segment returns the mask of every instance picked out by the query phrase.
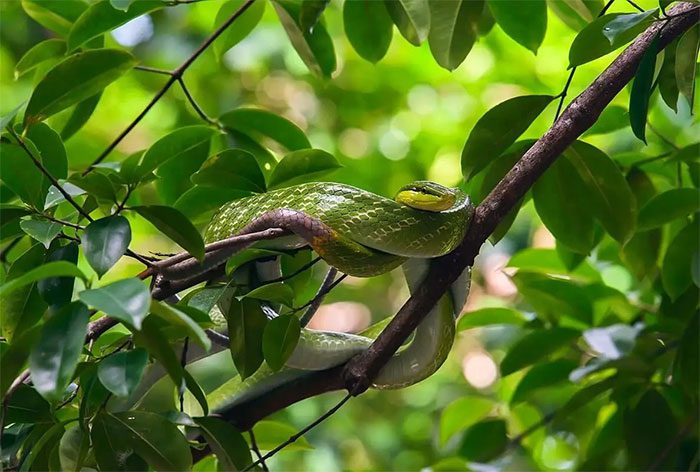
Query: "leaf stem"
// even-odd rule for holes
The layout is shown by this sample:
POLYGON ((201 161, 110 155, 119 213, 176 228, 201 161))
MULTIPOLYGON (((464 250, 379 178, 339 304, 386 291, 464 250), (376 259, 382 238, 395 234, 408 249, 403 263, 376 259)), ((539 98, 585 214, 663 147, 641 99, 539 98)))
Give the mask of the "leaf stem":
POLYGON ((253 430, 252 429, 248 431, 250 439, 251 444, 251 448, 257 457, 263 472, 270 472, 262 456, 259 448, 257 444, 253 430))

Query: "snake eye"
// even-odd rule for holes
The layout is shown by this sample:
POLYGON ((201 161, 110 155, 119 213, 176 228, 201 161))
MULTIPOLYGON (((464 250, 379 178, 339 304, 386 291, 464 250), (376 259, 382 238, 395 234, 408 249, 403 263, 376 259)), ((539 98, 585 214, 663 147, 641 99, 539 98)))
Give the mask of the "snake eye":
POLYGON ((454 190, 448 188, 433 182, 427 181, 418 181, 405 186, 400 189, 395 198, 397 202, 416 209, 437 212, 444 211, 450 208, 454 205, 456 199, 454 190))

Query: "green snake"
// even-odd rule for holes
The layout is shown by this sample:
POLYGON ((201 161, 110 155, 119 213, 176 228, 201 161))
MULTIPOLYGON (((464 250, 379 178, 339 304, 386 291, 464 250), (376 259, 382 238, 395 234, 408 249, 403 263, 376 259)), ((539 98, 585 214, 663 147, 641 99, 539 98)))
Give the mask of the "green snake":
MULTIPOLYGON (((473 213, 473 208, 467 195, 460 190, 448 188, 432 182, 418 181, 401 188, 393 200, 344 184, 321 182, 303 184, 233 201, 223 206, 213 218, 205 233, 205 242, 219 241, 234 235, 245 234, 272 228, 283 228, 292 234, 278 239, 257 243, 256 247, 283 249, 310 247, 331 266, 351 276, 368 277, 384 273, 402 265, 411 291, 415 290, 427 272, 428 260, 451 252, 462 240, 473 213)), ((264 364, 255 374, 242 381, 236 376, 209 394, 209 405, 214 410, 220 410, 302 375, 305 371, 326 369, 343 363, 369 347, 373 339, 367 336, 302 329, 298 344, 281 372, 274 373, 264 364)), ((401 388, 415 383, 429 376, 438 369, 447 357, 455 335, 454 321, 466 298, 469 275, 467 270, 419 325, 410 344, 393 356, 373 381, 374 388, 401 388)), ((225 253, 217 257, 221 260, 230 254, 225 253)))

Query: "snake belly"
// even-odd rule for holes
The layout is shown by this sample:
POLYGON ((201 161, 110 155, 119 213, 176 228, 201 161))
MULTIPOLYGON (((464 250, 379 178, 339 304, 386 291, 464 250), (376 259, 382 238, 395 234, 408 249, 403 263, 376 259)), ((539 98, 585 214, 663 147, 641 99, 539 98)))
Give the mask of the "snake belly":
MULTIPOLYGON (((233 201, 223 206, 213 218, 205 234, 205 241, 212 242, 237 234, 274 227, 292 228, 293 236, 256 244, 268 248, 311 247, 330 265, 349 275, 367 277, 384 273, 401 265, 412 293, 423 280, 431 259, 452 251, 462 240, 473 211, 468 197, 459 190, 448 189, 456 195, 454 205, 443 211, 424 211, 345 184, 316 182, 286 188, 233 201)), ((265 364, 252 376, 242 381, 237 377, 225 383, 210 394, 210 405, 214 410, 224 408, 302 375, 304 371, 321 370, 342 364, 371 345, 373 338, 358 335, 302 329, 298 344, 282 371, 274 374, 265 364)), ((439 368, 449 353, 455 334, 454 320, 466 297, 469 273, 465 271, 449 293, 443 296, 417 328, 412 342, 393 356, 373 381, 373 388, 401 388, 415 383, 429 376, 439 368)))

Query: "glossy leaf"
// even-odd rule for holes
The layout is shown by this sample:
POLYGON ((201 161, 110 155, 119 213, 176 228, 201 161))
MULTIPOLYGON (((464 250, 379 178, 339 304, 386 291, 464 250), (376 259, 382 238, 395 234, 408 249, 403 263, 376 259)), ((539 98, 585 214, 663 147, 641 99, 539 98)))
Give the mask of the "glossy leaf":
POLYGON ((208 159, 201 169, 192 175, 191 180, 197 185, 235 189, 254 192, 263 192, 265 188, 265 178, 254 156, 247 152, 239 149, 228 149, 208 159))
POLYGON ((678 90, 686 99, 692 111, 694 101, 695 83, 696 65, 700 43, 700 27, 696 24, 682 35, 678 42, 678 46, 676 50, 675 73, 678 90))
POLYGON ((503 419, 487 419, 473 425, 466 431, 461 444, 458 450, 459 455, 473 462, 488 462, 499 456, 506 448, 508 441, 506 429, 506 423, 503 419))
POLYGON ((538 312, 546 317, 568 317, 588 325, 593 323, 593 304, 584 287, 571 280, 567 280, 557 276, 548 276, 540 273, 523 271, 518 271, 512 278, 520 293, 534 308, 538 312))
POLYGON ((526 322, 525 317, 518 311, 508 308, 484 308, 475 311, 464 313, 457 322, 457 331, 461 331, 479 327, 503 324, 521 326, 526 322))
POLYGON ((8 187, 27 204, 37 209, 43 208, 46 191, 46 181, 43 175, 39 169, 33 165, 29 157, 20 146, 4 142, 0 142, 0 174, 2 181, 8 187))
POLYGON ((531 95, 511 98, 501 103, 490 110, 480 118, 472 130, 462 152, 461 164, 464 177, 470 179, 484 168, 496 157, 506 150, 524 132, 551 101, 554 97, 546 95, 531 95))
POLYGON ((577 362, 567 359, 558 359, 551 362, 534 365, 523 377, 518 384, 510 400, 510 404, 513 405, 527 401, 534 393, 543 388, 551 387, 562 382, 568 381, 569 373, 577 366, 577 362))
MULTIPOLYGON (((197 125, 180 128, 170 133, 156 141, 146 152, 143 156, 136 172, 139 178, 143 178, 163 164, 171 160, 176 160, 187 158, 193 150, 200 148, 204 143, 208 143, 214 134, 214 130, 206 126, 197 125)), ((206 155, 207 150, 203 151, 206 155)))
POLYGON ((645 135, 649 102, 652 91, 656 61, 659 42, 657 35, 644 52, 637 69, 630 93, 630 100, 629 111, 630 123, 633 133, 646 144, 646 139, 645 135))
POLYGON ((87 4, 81 0, 65 0, 58 2, 51 0, 22 0, 22 7, 29 16, 43 26, 64 36, 68 34, 73 22, 78 18, 87 7, 87 4))
POLYGON ((506 34, 520 44, 536 54, 544 38, 547 27, 547 6, 545 0, 489 0, 489 7, 496 21, 506 34))
MULTIPOLYGON (((65 179, 67 176, 67 168, 68 168, 66 151, 59 135, 45 123, 38 123, 29 127, 26 132, 26 136, 30 139, 36 150, 45 169, 56 179, 65 179)), ((42 191, 48 190, 50 180, 46 178, 42 186, 42 191)))
POLYGON ((24 74, 33 70, 38 66, 46 61, 53 59, 57 59, 64 55, 66 51, 66 44, 63 39, 48 39, 37 44, 25 53, 16 64, 15 69, 15 78, 18 78, 24 74))
POLYGON ((294 151, 312 147, 304 133, 296 124, 283 117, 268 111, 260 109, 248 108, 238 108, 223 114, 219 119, 228 127, 246 134, 254 138, 264 136, 275 141, 290 151, 294 151))
POLYGON ((371 62, 376 63, 385 56, 391 42, 393 33, 393 24, 385 6, 384 2, 378 1, 348 0, 343 3, 343 22, 345 33, 355 51, 363 58, 371 62))
POLYGON ((551 0, 546 3, 550 10, 555 14, 568 26, 575 31, 579 31, 589 23, 594 20, 602 8, 603 4, 602 0, 551 0))
POLYGON ((266 148, 249 136, 234 129, 226 125, 224 121, 220 119, 224 125, 226 131, 228 148, 241 149, 254 155, 264 175, 269 176, 272 170, 277 163, 276 157, 266 148))
POLYGON ((53 277, 67 277, 80 278, 84 281, 87 281, 87 278, 81 270, 74 264, 63 261, 58 261, 54 262, 50 262, 29 271, 20 276, 9 281, 0 286, 0 296, 5 296, 10 293, 25 286, 41 280, 53 277))
POLYGON ((303 0, 301 5, 300 18, 300 25, 303 30, 311 31, 320 20, 324 11, 330 2, 330 0, 303 0))
MULTIPOLYGON (((234 26, 227 28, 221 36, 214 42, 213 47, 217 57, 223 56, 227 51, 240 42, 250 34, 260 21, 264 13, 267 2, 258 2, 256 1, 245 10, 235 21, 234 26)), ((219 27, 237 11, 244 4, 243 0, 225 1, 218 10, 214 24, 215 28, 219 27)))
MULTIPOLYGON (((40 294, 49 306, 55 307, 59 307, 64 305, 71 301, 73 293, 75 278, 71 277, 58 277, 43 279, 37 283, 37 288, 40 294)), ((78 244, 71 241, 68 245, 56 247, 46 255, 46 262, 59 261, 65 261, 70 263, 77 264, 78 260, 78 244)))
POLYGON ((640 13, 617 13, 607 14, 597 19, 581 30, 574 40, 569 51, 569 67, 579 66, 610 53, 635 38, 638 34, 649 26, 653 20, 652 15, 657 11, 653 9, 640 13))
POLYGON ((235 365, 242 379, 246 378, 253 374, 263 362, 262 347, 262 339, 264 330, 267 323, 267 319, 260 306, 259 302, 250 298, 244 298, 239 302, 234 300, 225 314, 227 320, 231 354, 235 365))
POLYGON ((317 149, 309 149, 292 152, 286 155, 277 165, 274 169, 269 179, 269 188, 280 188, 314 180, 342 166, 334 156, 324 151, 317 149))
POLYGON ((657 83, 661 97, 668 107, 677 112, 677 105, 679 93, 675 72, 676 55, 678 42, 677 38, 668 44, 664 50, 663 62, 657 78, 657 83))
POLYGON ((114 29, 141 15, 165 6, 164 2, 157 0, 140 0, 132 3, 126 11, 115 9, 110 2, 104 1, 98 2, 93 4, 76 20, 71 29, 67 41, 69 50, 73 50, 90 40, 114 29))
POLYGON ((552 353, 569 344, 581 334, 575 329, 560 327, 536 330, 527 334, 516 342, 509 350, 501 363, 501 372, 504 377, 536 362, 552 353))
POLYGON ((51 406, 33 387, 26 384, 20 384, 14 393, 8 400, 6 411, 4 415, 5 422, 9 424, 14 423, 27 423, 31 424, 42 423, 53 423, 52 417, 51 406))
POLYGON ((274 0, 273 6, 294 48, 302 60, 312 72, 320 76, 329 77, 336 69, 336 58, 332 40, 322 23, 317 24, 313 31, 304 31, 299 24, 300 6, 295 2, 288 0, 274 0))
POLYGON ((22 108, 23 108, 27 101, 24 101, 11 110, 7 113, 1 116, 0 117, 0 130, 3 130, 14 121, 14 119, 22 108))
POLYGON ((280 370, 293 352, 298 342, 301 329, 298 317, 292 315, 282 315, 269 321, 264 330, 262 341, 263 354, 266 362, 274 371, 280 370))
POLYGON ((517 252, 512 256, 508 262, 507 267, 515 268, 532 272, 536 272, 551 275, 558 275, 570 277, 573 281, 596 282, 602 280, 599 271, 589 263, 579 263, 575 269, 569 269, 561 258, 561 252, 557 249, 528 248, 517 252))
POLYGON ((61 137, 64 141, 67 140, 83 127, 92 115, 100 100, 103 93, 100 92, 82 101, 75 106, 69 118, 61 130, 61 137))
MULTIPOLYGON (((33 281, 10 292, 3 293, 1 299, 2 310, 0 310, 0 326, 2 330, 2 335, 12 342, 17 334, 18 335, 38 322, 46 309, 46 304, 42 299, 33 281)), ((16 258, 8 270, 0 290, 6 285, 11 284, 13 280, 21 277, 33 269, 41 266, 45 259, 45 251, 42 245, 35 244, 16 258)))
POLYGON ((683 228, 673 239, 669 245, 663 260, 661 277, 664 289, 673 300, 678 299, 692 283, 691 273, 693 261, 693 255, 697 250, 697 243, 700 239, 700 226, 696 220, 683 228))
POLYGON ((204 258, 204 243, 199 232, 185 216, 175 208, 157 205, 151 205, 149 206, 136 206, 130 208, 146 219, 160 231, 167 236, 200 261, 204 258))
POLYGON ((137 456, 135 450, 126 440, 127 431, 124 430, 118 422, 114 421, 112 415, 103 410, 94 417, 90 431, 90 440, 96 462, 100 470, 118 471, 143 470, 148 466, 137 456))
POLYGON ((89 318, 88 308, 80 302, 73 302, 62 309, 45 322, 41 330, 39 341, 32 349, 30 357, 30 369, 32 381, 37 391, 45 398, 50 401, 59 400, 63 395, 75 371, 87 331, 87 325, 89 318))
POLYGON ((141 328, 142 321, 148 313, 150 302, 150 292, 144 283, 136 278, 129 278, 114 282, 96 289, 85 290, 79 293, 79 297, 83 302, 96 309, 103 312, 111 317, 127 323, 137 329, 141 328))
POLYGON ((200 417, 195 419, 199 430, 217 457, 219 465, 219 470, 228 471, 233 471, 242 470, 252 463, 250 451, 247 443, 239 431, 226 421, 216 417, 200 417))
POLYGON ((60 440, 58 451, 61 468, 61 470, 69 472, 76 472, 80 471, 87 457, 90 448, 89 437, 80 427, 76 426, 67 430, 60 440))
POLYGON ((431 26, 428 39, 432 55, 441 66, 452 71, 462 63, 473 46, 477 36, 477 25, 484 8, 484 1, 457 0, 446 2, 442 1, 430 2, 431 26))
POLYGON ((178 326, 185 329, 188 335, 203 348, 208 352, 211 347, 211 341, 201 327, 187 314, 175 307, 163 302, 153 301, 151 304, 151 311, 156 315, 164 319, 171 325, 178 326))
MULTIPOLYGON (((263 420, 257 423, 253 428, 257 443, 260 449, 265 450, 271 450, 287 440, 298 432, 298 429, 288 424, 278 421, 263 420)), ((285 450, 308 450, 313 449, 305 437, 302 436, 293 443, 288 446, 285 450)))
POLYGON ((249 298, 283 304, 283 305, 291 307, 293 305, 294 293, 291 287, 282 282, 267 284, 256 288, 245 295, 246 298, 249 298))
POLYGON ((625 128, 629 123, 629 113, 626 108, 618 105, 610 105, 605 108, 596 122, 586 133, 586 135, 606 134, 612 132, 625 128))
POLYGON ((47 249, 53 240, 61 231, 63 227, 61 224, 45 219, 32 218, 28 219, 25 219, 20 222, 20 226, 25 233, 44 245, 47 249))
POLYGON ((242 190, 210 186, 196 185, 188 190, 183 194, 174 202, 173 206, 194 223, 210 221, 213 211, 217 209, 225 203, 251 195, 251 192, 242 190))
POLYGON ((629 406, 623 413, 624 436, 631 467, 637 470, 647 470, 656 466, 661 470, 671 470, 673 467, 676 447, 666 452, 669 443, 669 439, 678 434, 678 426, 669 405, 663 395, 653 388, 644 393, 637 403, 629 406))
POLYGON ((696 189, 688 188, 679 188, 670 190, 657 195, 646 203, 639 212, 638 221, 638 230, 646 230, 658 227, 680 218, 686 217, 700 210, 700 197, 696 189))
POLYGON ((451 437, 460 431, 467 429, 477 422, 481 420, 494 410, 495 405, 494 401, 488 398, 472 395, 467 395, 458 398, 445 407, 440 416, 440 441, 442 445, 446 444, 451 437))
POLYGON ((135 64, 134 58, 125 51, 113 49, 95 49, 74 54, 52 68, 35 87, 26 109, 24 120, 25 126, 40 121, 90 97, 101 91, 108 85, 119 78, 135 64))
POLYGON ((397 27, 402 36, 412 44, 416 46, 420 45, 428 36, 430 25, 430 10, 427 0, 401 0, 393 1, 389 0, 384 2, 387 10, 392 20, 397 27))
POLYGON ((88 262, 98 275, 100 277, 106 273, 125 253, 131 241, 131 229, 128 220, 124 217, 120 215, 110 216, 91 222, 85 229, 82 241, 83 252, 88 262))
MULTIPOLYGON (((0 344, 4 348, 0 357, 0 391, 4 399, 5 394, 9 388, 23 369, 33 347, 37 344, 42 326, 35 326, 18 335, 11 344, 7 348, 7 343, 0 344)), ((5 325, 2 329, 5 330, 5 325)))
POLYGON ((98 376, 101 383, 111 392, 115 395, 123 397, 127 397, 133 393, 141 380, 142 375, 148 362, 148 354, 146 350, 139 348, 128 351, 113 353, 101 361, 98 366, 98 376))

